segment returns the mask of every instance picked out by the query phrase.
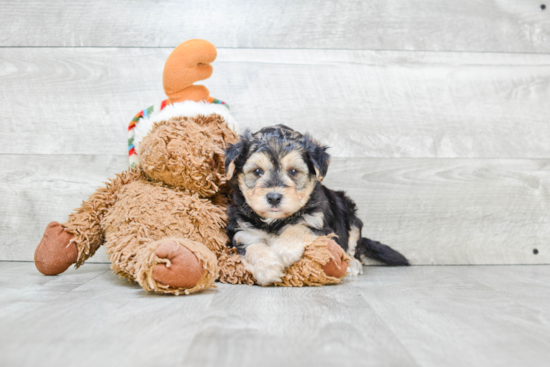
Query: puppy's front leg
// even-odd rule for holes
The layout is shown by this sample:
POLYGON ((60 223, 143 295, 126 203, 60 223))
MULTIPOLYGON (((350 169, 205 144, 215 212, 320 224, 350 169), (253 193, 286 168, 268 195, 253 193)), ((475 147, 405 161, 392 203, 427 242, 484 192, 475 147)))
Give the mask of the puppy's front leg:
POLYGON ((246 261, 248 264, 247 268, 251 271, 258 284, 265 286, 281 281, 284 274, 284 269, 285 267, 279 256, 268 245, 261 243, 253 244, 246 247, 246 261))
POLYGON ((284 229, 282 233, 274 240, 270 242, 270 246, 278 255, 282 261, 285 268, 290 266, 301 258, 305 250, 306 246, 314 241, 316 237, 309 228, 303 225, 291 225, 284 229))

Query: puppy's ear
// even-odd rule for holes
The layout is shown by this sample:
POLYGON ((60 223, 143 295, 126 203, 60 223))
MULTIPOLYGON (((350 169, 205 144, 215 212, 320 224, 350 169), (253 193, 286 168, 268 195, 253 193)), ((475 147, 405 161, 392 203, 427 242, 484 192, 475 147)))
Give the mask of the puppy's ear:
POLYGON ((305 135, 303 139, 304 147, 309 160, 316 174, 317 179, 321 182, 327 174, 329 163, 330 165, 330 155, 325 151, 329 148, 320 144, 308 135, 305 135))
POLYGON ((225 171, 227 180, 230 181, 234 174, 237 166, 241 167, 245 163, 240 161, 244 160, 250 144, 252 138, 251 134, 248 129, 244 134, 240 136, 240 141, 235 144, 229 144, 227 149, 225 151, 225 171))

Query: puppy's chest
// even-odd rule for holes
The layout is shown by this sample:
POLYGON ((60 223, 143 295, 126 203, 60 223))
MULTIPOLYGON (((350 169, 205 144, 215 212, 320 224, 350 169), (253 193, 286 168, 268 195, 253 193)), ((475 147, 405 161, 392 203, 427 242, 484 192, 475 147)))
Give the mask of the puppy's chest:
POLYGON ((293 244, 300 245, 313 242, 318 237, 322 234, 320 230, 322 227, 322 221, 317 221, 314 223, 310 223, 311 221, 304 220, 294 224, 288 224, 275 233, 253 227, 250 223, 239 223, 239 230, 235 236, 238 244, 245 247, 253 244, 262 243, 266 244, 271 247, 282 245, 288 246, 293 244))

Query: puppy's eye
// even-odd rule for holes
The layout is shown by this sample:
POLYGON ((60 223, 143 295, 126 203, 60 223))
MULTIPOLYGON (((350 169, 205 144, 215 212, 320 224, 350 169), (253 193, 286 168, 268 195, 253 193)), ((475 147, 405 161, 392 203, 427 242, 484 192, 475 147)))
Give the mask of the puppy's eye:
POLYGON ((253 173, 256 177, 261 177, 259 176, 263 175, 264 171, 262 169, 258 168, 254 170, 253 173))
POLYGON ((287 171, 289 172, 288 173, 290 177, 295 177, 299 172, 295 169, 291 169, 287 171))

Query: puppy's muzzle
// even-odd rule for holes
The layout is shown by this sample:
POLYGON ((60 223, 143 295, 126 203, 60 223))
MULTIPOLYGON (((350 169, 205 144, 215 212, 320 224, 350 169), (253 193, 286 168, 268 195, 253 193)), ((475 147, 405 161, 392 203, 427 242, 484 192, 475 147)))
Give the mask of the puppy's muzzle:
POLYGON ((269 204, 273 207, 277 207, 279 206, 282 199, 282 195, 278 193, 273 193, 273 192, 266 195, 266 198, 269 204))

